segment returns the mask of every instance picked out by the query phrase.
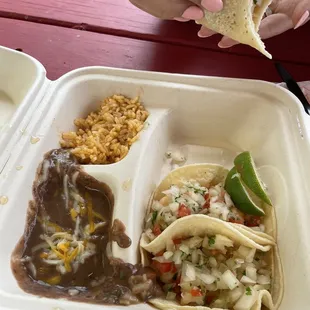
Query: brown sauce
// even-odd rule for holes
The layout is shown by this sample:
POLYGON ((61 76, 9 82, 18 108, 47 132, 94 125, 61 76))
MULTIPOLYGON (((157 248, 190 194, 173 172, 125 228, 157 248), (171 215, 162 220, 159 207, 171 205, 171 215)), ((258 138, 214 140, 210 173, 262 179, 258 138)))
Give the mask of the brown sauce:
POLYGON ((33 193, 34 199, 30 202, 24 234, 14 250, 11 263, 12 269, 20 287, 26 292, 46 297, 57 298, 65 298, 78 301, 106 304, 131 304, 146 301, 150 298, 159 296, 163 293, 156 282, 156 275, 151 269, 143 268, 139 265, 133 266, 111 257, 111 242, 114 241, 124 248, 131 246, 131 239, 125 234, 126 227, 118 220, 112 221, 114 202, 113 193, 107 185, 96 180, 84 172, 70 152, 62 149, 55 149, 46 154, 37 171, 37 176, 33 186, 33 193))

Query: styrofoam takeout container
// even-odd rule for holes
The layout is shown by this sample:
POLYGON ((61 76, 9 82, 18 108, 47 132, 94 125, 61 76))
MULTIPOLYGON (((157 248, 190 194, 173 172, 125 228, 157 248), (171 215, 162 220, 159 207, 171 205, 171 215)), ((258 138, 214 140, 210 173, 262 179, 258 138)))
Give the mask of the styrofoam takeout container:
MULTIPOLYGON (((307 310, 310 303, 308 291, 310 286, 310 227, 308 223, 310 216, 309 204, 310 186, 309 178, 310 172, 310 142, 307 127, 309 120, 298 100, 289 92, 274 84, 257 81, 165 74, 98 67, 84 68, 70 72, 58 80, 51 82, 46 79, 43 67, 30 57, 0 47, 1 66, 9 67, 15 60, 25 65, 21 79, 28 85, 27 91, 18 96, 25 109, 18 110, 13 118, 19 120, 18 125, 26 124, 22 135, 18 135, 13 145, 9 141, 13 132, 20 128, 15 124, 13 129, 4 133, 6 150, 10 155, 0 176, 0 196, 8 197, 8 202, 0 207, 0 309, 50 310, 58 308, 66 310, 75 309, 101 309, 105 306, 42 298, 24 293, 18 286, 10 268, 10 255, 23 232, 28 201, 32 199, 32 185, 38 165, 47 151, 59 147, 60 133, 74 129, 73 120, 78 117, 84 117, 91 111, 97 109, 99 100, 116 93, 132 97, 139 95, 150 114, 140 138, 132 147, 128 155, 119 163, 101 166, 83 166, 87 172, 110 186, 116 198, 114 216, 124 222, 133 245, 127 249, 121 249, 114 243, 113 254, 131 263, 136 263, 138 259, 137 250, 147 203, 153 189, 167 171, 167 167, 164 163, 165 153, 168 149, 181 147, 188 157, 187 164, 209 162, 221 164, 230 168, 237 153, 249 149, 253 154, 263 180, 267 185, 276 208, 278 228, 278 241, 285 277, 285 294, 280 310, 307 310)), ((1 76, 0 89, 13 98, 15 87, 5 88, 7 76, 12 76, 12 70, 7 69, 1 76)), ((142 304, 128 307, 134 309, 146 309, 150 306, 142 304)), ((108 309, 119 309, 116 305, 108 309)))

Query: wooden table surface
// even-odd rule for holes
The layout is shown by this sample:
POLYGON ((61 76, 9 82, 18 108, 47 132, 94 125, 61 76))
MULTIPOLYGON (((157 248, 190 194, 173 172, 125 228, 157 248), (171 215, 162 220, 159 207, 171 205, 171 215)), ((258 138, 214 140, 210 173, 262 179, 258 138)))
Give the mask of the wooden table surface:
POLYGON ((132 69, 231 77, 260 79, 277 82, 279 78, 274 68, 274 61, 281 61, 297 80, 310 80, 310 23, 300 29, 292 31, 266 41, 268 51, 272 53, 274 60, 270 61, 255 50, 245 46, 237 46, 223 51, 217 47, 219 35, 205 40, 197 37, 198 26, 193 23, 180 23, 172 21, 161 21, 137 9, 125 0, 0 0, 0 44, 12 48, 19 48, 38 59, 46 68, 50 79, 56 79, 65 73, 73 69, 85 66, 98 65, 132 69))

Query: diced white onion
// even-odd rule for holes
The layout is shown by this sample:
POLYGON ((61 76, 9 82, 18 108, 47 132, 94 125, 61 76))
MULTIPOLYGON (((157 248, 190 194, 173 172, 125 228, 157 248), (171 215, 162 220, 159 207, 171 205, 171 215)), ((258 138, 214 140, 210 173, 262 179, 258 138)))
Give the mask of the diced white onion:
POLYGON ((186 263, 185 265, 184 263, 184 278, 183 276, 182 281, 187 282, 191 281, 195 281, 196 279, 196 272, 194 266, 190 264, 186 263))
POLYGON ((230 270, 226 270, 222 275, 222 278, 225 283, 229 288, 231 290, 232 290, 238 286, 240 282, 239 281, 236 277, 230 270))
POLYGON ((198 264, 199 260, 199 258, 197 250, 194 250, 191 254, 192 262, 194 265, 198 264))
POLYGON ((223 208, 226 208, 225 204, 220 202, 212 202, 211 201, 210 206, 209 210, 211 214, 212 213, 218 216, 220 216, 222 214, 223 210, 223 208))
POLYGON ((227 208, 229 208, 233 206, 233 202, 232 202, 231 198, 227 192, 225 192, 224 198, 227 208))
POLYGON ((156 211, 162 210, 160 209, 164 206, 158 201, 154 201, 153 206, 152 204, 152 208, 155 212, 156 211))
POLYGON ((169 205, 170 210, 175 213, 176 212, 178 211, 179 207, 179 203, 175 202, 171 203, 169 205))
POLYGON ((202 273, 197 273, 197 277, 206 284, 208 285, 213 283, 217 280, 216 279, 213 275, 202 273))
POLYGON ((209 193, 210 197, 218 196, 219 194, 219 192, 213 187, 209 189, 209 193))
POLYGON ((209 245, 209 238, 206 236, 205 236, 202 243, 202 247, 204 248, 208 248, 209 247, 208 243, 209 245))
POLYGON ((242 279, 241 277, 240 282, 244 283, 245 284, 256 284, 256 281, 255 281, 250 278, 246 276, 242 276, 242 279))
POLYGON ((246 269, 246 276, 253 280, 254 281, 258 280, 257 279, 257 269, 253 267, 249 266, 247 266, 246 269))
POLYGON ((188 244, 189 248, 193 249, 194 248, 199 248, 201 245, 203 240, 202 238, 198 236, 193 236, 195 237, 190 238, 188 244))
POLYGON ((176 265, 180 265, 182 263, 182 259, 181 258, 183 253, 181 252, 183 251, 178 250, 174 253, 173 258, 172 258, 176 265))
POLYGON ((181 251, 187 254, 191 253, 190 252, 190 250, 188 246, 184 244, 181 244, 181 246, 179 248, 181 251))
POLYGON ((263 285, 265 285, 270 284, 271 280, 270 282, 270 277, 268 276, 262 275, 258 275, 257 279, 257 283, 263 285))
POLYGON ((180 192, 180 191, 179 187, 178 187, 174 185, 170 187, 171 188, 167 190, 162 192, 165 195, 171 195, 177 197, 175 196, 179 196, 180 192))
POLYGON ((166 257, 162 256, 158 256, 154 257, 151 259, 160 263, 165 263, 170 261, 164 258, 166 257))
POLYGON ((257 298, 257 294, 255 290, 253 289, 252 288, 249 295, 247 292, 248 291, 245 291, 241 298, 240 298, 234 306, 233 309, 236 310, 249 310, 255 303, 257 298))
POLYGON ((168 292, 166 298, 168 300, 175 300, 176 296, 177 295, 173 292, 168 292))
POLYGON ((230 295, 228 295, 231 302, 234 303, 243 295, 244 291, 244 287, 241 283, 240 285, 228 293, 230 295))
POLYGON ((209 257, 209 262, 210 266, 214 268, 217 267, 217 262, 215 258, 213 257, 209 257))
POLYGON ((256 253, 256 249, 254 249, 241 245, 238 250, 238 252, 242 257, 243 259, 244 257, 245 261, 251 263, 253 261, 255 253, 256 253))
POLYGON ((163 255, 166 260, 170 259, 174 254, 172 251, 166 251, 163 255))
POLYGON ((226 247, 233 247, 233 243, 232 240, 231 240, 225 236, 221 235, 216 235, 215 242, 212 248, 217 249, 224 252, 226 251, 225 248, 226 247))

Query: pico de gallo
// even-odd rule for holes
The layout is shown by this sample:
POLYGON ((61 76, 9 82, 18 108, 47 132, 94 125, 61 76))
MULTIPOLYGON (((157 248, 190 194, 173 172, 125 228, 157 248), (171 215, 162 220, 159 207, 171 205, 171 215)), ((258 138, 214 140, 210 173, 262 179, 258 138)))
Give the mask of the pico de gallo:
POLYGON ((179 239, 169 240, 166 244, 166 248, 152 257, 152 266, 156 272, 166 295, 166 299, 180 303, 181 305, 204 306, 208 306, 212 308, 218 308, 239 310, 250 309, 254 305, 258 298, 258 292, 262 290, 270 291, 271 285, 271 271, 266 261, 266 253, 256 249, 236 244, 231 240, 225 236, 218 234, 200 237, 196 236, 184 239, 179 239))
POLYGON ((262 218, 258 216, 248 215, 243 213, 235 207, 233 202, 228 193, 226 192, 222 183, 207 188, 202 186, 195 180, 191 180, 183 182, 182 186, 173 185, 167 190, 163 192, 164 196, 159 200, 154 200, 146 222, 146 234, 150 240, 154 240, 158 236, 171 224, 178 219, 193 214, 203 214, 229 222, 234 223, 242 224, 255 230, 264 232, 265 228, 262 222, 262 218))

